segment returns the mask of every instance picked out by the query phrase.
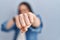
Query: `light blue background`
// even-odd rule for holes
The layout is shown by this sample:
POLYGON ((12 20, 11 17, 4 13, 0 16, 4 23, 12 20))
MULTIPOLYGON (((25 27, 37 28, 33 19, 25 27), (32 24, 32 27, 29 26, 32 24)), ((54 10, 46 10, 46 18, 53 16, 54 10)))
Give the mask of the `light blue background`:
MULTIPOLYGON (((37 14, 40 13, 41 16, 42 17, 42 21, 43 21, 44 27, 43 27, 42 33, 38 35, 40 37, 38 37, 39 40, 60 40, 60 0, 0 0, 0 25, 1 25, 1 23, 3 23, 5 20, 8 20, 11 19, 14 16, 16 15, 17 12, 17 7, 18 7, 18 5, 20 2, 22 2, 22 1, 26 1, 30 3, 33 9, 33 10, 37 14), (40 36, 39 35, 40 35, 40 36)), ((11 31, 7 33, 5 32, 0 31, 0 40, 12 40, 14 34, 14 31, 11 31)), ((0 26, 0 29, 1 29, 1 26, 0 26)))

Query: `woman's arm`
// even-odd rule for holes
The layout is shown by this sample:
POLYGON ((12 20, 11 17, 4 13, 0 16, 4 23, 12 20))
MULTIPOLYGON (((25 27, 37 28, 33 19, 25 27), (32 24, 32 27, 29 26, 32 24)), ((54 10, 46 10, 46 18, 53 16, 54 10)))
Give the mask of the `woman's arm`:
POLYGON ((14 29, 15 25, 14 21, 13 20, 12 18, 11 20, 7 21, 6 21, 1 25, 2 27, 2 31, 10 31, 8 30, 14 29))
POLYGON ((40 15, 39 14, 35 16, 39 19, 36 19, 35 23, 30 26, 32 27, 28 28, 33 32, 40 33, 42 30, 43 25, 42 20, 40 15), (38 21, 37 22, 37 20, 38 20, 38 21), (39 21, 41 22, 38 22, 39 21))
POLYGON ((10 29, 14 23, 13 19, 9 21, 8 20, 6 27, 6 29, 10 29))

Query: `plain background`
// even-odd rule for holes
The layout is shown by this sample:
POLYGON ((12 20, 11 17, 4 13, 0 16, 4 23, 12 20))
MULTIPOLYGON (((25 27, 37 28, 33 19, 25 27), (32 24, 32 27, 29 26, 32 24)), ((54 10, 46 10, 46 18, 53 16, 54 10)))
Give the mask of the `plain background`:
MULTIPOLYGON (((34 12, 37 14, 39 13, 41 15, 44 26, 43 25, 42 33, 37 35, 39 36, 38 39, 39 40, 60 40, 60 0, 0 0, 0 29, 1 31, 1 24, 5 21, 10 19, 17 14, 17 8, 19 3, 25 1, 30 3, 34 12)), ((0 31, 0 36, 0 40, 12 40, 14 35, 14 31, 11 31, 7 33, 5 32, 0 31)))

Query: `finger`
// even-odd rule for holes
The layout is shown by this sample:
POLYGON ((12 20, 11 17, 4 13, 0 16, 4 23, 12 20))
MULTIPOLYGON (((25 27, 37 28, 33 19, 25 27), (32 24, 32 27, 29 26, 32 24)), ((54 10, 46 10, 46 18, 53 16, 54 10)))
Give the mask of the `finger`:
POLYGON ((25 28, 26 24, 24 20, 23 14, 20 14, 20 22, 23 28, 24 26, 25 28))
POLYGON ((27 26, 31 24, 29 20, 28 16, 25 12, 23 15, 24 15, 24 19, 27 26))
POLYGON ((17 28, 21 29, 21 25, 19 20, 19 16, 17 16, 15 17, 16 21, 16 24, 17 28))
POLYGON ((34 21, 33 20, 33 16, 31 12, 29 12, 28 15, 31 25, 34 21))

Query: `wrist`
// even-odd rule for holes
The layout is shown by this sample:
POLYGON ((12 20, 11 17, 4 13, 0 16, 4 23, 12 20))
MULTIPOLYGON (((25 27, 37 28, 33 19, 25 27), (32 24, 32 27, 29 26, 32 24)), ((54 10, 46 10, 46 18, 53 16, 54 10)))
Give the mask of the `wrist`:
POLYGON ((40 23, 40 21, 38 17, 35 17, 34 21, 32 25, 32 26, 36 28, 39 27, 40 23))

